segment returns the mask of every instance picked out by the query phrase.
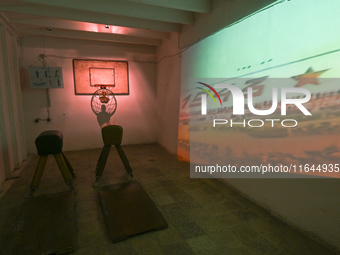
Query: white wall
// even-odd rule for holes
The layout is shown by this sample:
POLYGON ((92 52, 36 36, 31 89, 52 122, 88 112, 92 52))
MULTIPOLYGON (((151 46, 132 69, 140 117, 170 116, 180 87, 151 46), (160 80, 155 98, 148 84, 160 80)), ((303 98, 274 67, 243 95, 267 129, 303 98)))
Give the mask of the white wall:
POLYGON ((23 52, 23 59, 21 63, 22 87, 22 93, 28 153, 36 153, 34 141, 42 131, 56 129, 62 131, 64 135, 64 150, 76 150, 102 147, 101 129, 93 112, 90 105, 91 96, 75 95, 74 90, 73 65, 72 59, 126 60, 129 64, 129 75, 130 95, 116 96, 118 105, 117 110, 111 120, 119 123, 124 129, 123 144, 151 143, 156 141, 156 77, 155 48, 151 46, 145 46, 78 40, 36 36, 23 38, 22 48, 23 52), (50 113, 51 122, 41 121, 37 123, 33 122, 36 118, 47 119, 47 98, 45 89, 30 89, 27 73, 27 67, 31 65, 42 66, 37 60, 38 55, 43 53, 47 55, 46 66, 62 66, 64 89, 50 89, 51 106, 50 113))
POLYGON ((339 192, 340 183, 340 179, 226 179, 225 181, 234 187, 249 198, 265 208, 269 210, 289 223, 304 231, 317 239, 321 239, 322 241, 340 249, 340 222, 339 218, 340 208, 339 204, 340 198, 339 192))
POLYGON ((7 179, 12 178, 14 169, 19 168, 22 161, 26 159, 27 155, 24 141, 25 137, 23 126, 23 119, 19 78, 19 74, 17 48, 17 37, 0 19, 0 192, 1 190, 1 184, 7 179))
POLYGON ((180 68, 181 64, 181 56, 178 47, 178 34, 172 34, 170 39, 163 42, 162 46, 159 47, 157 51, 157 142, 171 152, 171 153, 177 154, 178 136, 179 105, 181 74, 180 68))

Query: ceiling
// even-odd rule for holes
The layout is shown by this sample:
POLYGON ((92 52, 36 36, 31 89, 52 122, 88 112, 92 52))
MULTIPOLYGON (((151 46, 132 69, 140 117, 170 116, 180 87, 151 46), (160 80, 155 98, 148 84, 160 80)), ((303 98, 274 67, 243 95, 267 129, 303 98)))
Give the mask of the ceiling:
POLYGON ((157 46, 161 45, 163 39, 168 39, 171 32, 180 32, 182 25, 194 25, 195 19, 195 13, 208 13, 212 11, 212 0, 20 0, 0 0, 0 18, 13 30, 20 36, 36 35, 82 39, 126 43, 141 44, 157 46))

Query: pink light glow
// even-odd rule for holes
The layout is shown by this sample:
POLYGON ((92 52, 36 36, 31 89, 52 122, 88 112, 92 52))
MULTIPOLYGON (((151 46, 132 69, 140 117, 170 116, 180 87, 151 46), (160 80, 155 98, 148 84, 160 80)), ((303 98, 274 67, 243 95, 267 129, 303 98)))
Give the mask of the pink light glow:
POLYGON ((90 68, 92 67, 89 68, 90 74, 90 86, 114 86, 115 84, 115 69, 113 68, 90 68))
POLYGON ((108 33, 117 34, 131 34, 133 30, 134 29, 128 28, 117 26, 109 25, 109 29, 108 27, 107 29, 105 24, 100 24, 85 22, 78 22, 74 21, 73 23, 72 21, 73 26, 77 29, 90 32, 108 33))
POLYGON ((76 95, 83 95, 87 94, 90 95, 94 93, 100 86, 109 86, 113 93, 125 95, 129 94, 128 67, 128 62, 124 61, 97 60, 96 60, 73 59, 74 72, 75 88, 76 95))

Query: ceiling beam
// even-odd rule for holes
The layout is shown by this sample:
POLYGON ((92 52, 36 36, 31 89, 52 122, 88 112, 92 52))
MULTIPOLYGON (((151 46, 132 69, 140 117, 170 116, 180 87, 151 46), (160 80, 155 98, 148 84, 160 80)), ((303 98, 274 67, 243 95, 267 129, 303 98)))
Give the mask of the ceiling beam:
POLYGON ((124 17, 124 16, 113 15, 96 13, 57 7, 52 8, 48 6, 40 5, 28 4, 30 5, 8 6, 0 6, 0 11, 5 11, 17 13, 27 14, 48 17, 71 20, 87 22, 120 26, 127 27, 147 29, 160 31, 173 32, 180 32, 181 28, 180 24, 171 23, 169 22, 153 21, 144 19, 124 17))
POLYGON ((11 31, 12 34, 16 36, 17 39, 21 38, 20 37, 20 35, 17 28, 13 25, 3 13, 0 13, 0 25, 4 25, 9 31, 11 31))
POLYGON ((24 2, 32 3, 51 6, 56 7, 60 7, 91 12, 103 13, 123 16, 137 18, 168 22, 178 23, 183 24, 194 24, 194 14, 191 12, 162 7, 151 5, 130 2, 118 0, 56 0, 21 0, 24 2))
POLYGON ((123 35, 88 32, 80 31, 74 31, 68 30, 54 29, 51 31, 49 31, 44 28, 34 28, 32 29, 25 29, 18 31, 27 34, 42 35, 55 37, 59 37, 79 39, 115 42, 123 43, 140 44, 158 46, 160 46, 162 41, 160 39, 142 38, 135 37, 123 35))
POLYGON ((152 5, 169 8, 177 9, 195 12, 204 13, 210 13, 212 10, 212 0, 162 0, 164 1, 156 0, 126 0, 126 1, 138 3, 142 3, 152 5))
POLYGON ((74 30, 91 32, 95 32, 113 34, 119 34, 138 37, 160 39, 168 39, 170 36, 170 34, 166 32, 156 31, 151 30, 130 28, 117 26, 111 26, 106 29, 104 24, 100 24, 84 22, 75 21, 59 19, 51 18, 30 18, 28 19, 11 19, 10 22, 16 24, 22 24, 40 27, 49 28, 53 28, 70 30, 74 30))

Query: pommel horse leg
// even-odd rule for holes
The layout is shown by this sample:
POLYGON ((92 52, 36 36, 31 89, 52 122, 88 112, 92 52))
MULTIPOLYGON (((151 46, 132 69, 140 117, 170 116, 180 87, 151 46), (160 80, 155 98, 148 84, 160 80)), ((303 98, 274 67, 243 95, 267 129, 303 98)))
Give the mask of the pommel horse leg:
POLYGON ((61 153, 59 154, 53 154, 54 157, 61 172, 66 184, 69 185, 71 190, 76 194, 76 192, 73 186, 72 174, 71 173, 64 159, 64 158, 61 153))
POLYGON ((94 184, 93 187, 98 187, 98 184, 99 180, 102 176, 107 160, 111 147, 112 146, 104 145, 103 150, 102 148, 101 154, 97 163, 95 172, 96 174, 96 179, 94 184))
POLYGON ((121 146, 120 145, 116 145, 115 147, 121 159, 128 174, 131 178, 133 180, 135 180, 134 175, 133 177, 133 172, 128 160, 121 146))
POLYGON ((40 156, 36 169, 34 173, 34 174, 30 187, 30 197, 34 195, 35 190, 38 189, 39 184, 47 161, 48 155, 42 155, 44 156, 40 156))
POLYGON ((63 152, 61 152, 61 154, 63 158, 70 173, 72 177, 72 178, 76 178, 76 176, 74 172, 74 170, 70 163, 63 152))
POLYGON ((96 166, 96 179, 93 185, 94 188, 98 187, 98 182, 99 180, 102 176, 111 147, 112 145, 115 146, 120 157, 128 174, 132 179, 133 180, 135 180, 132 170, 129 164, 129 162, 121 146, 122 139, 123 133, 123 129, 122 127, 118 125, 113 124, 115 125, 109 124, 111 125, 107 125, 102 128, 102 136, 104 144, 102 151, 96 166))

